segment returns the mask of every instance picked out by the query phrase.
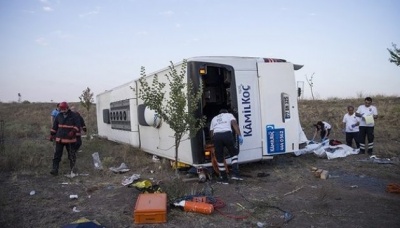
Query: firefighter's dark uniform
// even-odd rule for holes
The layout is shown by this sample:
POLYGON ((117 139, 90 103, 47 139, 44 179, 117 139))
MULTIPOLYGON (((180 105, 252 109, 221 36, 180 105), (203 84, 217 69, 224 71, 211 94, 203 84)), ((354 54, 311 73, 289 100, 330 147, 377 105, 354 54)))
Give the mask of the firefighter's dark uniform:
POLYGON ((83 118, 80 114, 79 112, 75 112, 78 116, 80 123, 79 130, 76 134, 76 138, 77 140, 75 144, 75 150, 77 153, 82 144, 82 140, 81 136, 82 136, 81 132, 84 131, 82 132, 87 132, 87 130, 85 122, 83 118))
POLYGON ((56 142, 56 146, 53 161, 53 166, 50 174, 56 175, 58 174, 59 164, 61 160, 64 146, 68 153, 68 158, 70 162, 70 167, 72 171, 75 165, 76 159, 75 143, 77 142, 76 133, 79 132, 80 123, 79 116, 75 113, 68 109, 65 113, 59 113, 56 117, 51 130, 51 139, 54 139, 56 142))

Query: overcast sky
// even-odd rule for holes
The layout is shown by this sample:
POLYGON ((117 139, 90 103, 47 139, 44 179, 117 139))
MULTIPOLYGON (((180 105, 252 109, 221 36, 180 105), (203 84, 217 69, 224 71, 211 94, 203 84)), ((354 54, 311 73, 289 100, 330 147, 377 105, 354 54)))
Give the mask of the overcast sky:
POLYGON ((293 63, 305 65, 302 69, 296 72, 296 80, 304 82, 305 98, 311 98, 310 88, 305 80, 314 73, 314 94, 316 98, 345 98, 369 95, 400 95, 400 67, 388 61, 389 55, 387 49, 394 43, 400 47, 400 1, 396 0, 326 0, 279 0, 90 0, 2 0, 0 4, 0 102, 17 101, 19 92, 22 99, 34 102, 78 101, 82 91, 89 87, 95 95, 123 84, 139 77, 141 65, 149 73, 168 66, 169 61, 178 62, 185 58, 197 56, 247 56, 281 58, 293 63))

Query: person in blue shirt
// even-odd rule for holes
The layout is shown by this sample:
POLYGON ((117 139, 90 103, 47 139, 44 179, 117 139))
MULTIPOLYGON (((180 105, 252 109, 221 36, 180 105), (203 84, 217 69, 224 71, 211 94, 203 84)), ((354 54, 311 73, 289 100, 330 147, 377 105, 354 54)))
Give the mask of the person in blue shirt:
POLYGON ((59 112, 59 107, 60 103, 58 103, 56 108, 53 110, 52 109, 51 116, 51 126, 52 126, 56 117, 59 113, 60 111, 59 112))

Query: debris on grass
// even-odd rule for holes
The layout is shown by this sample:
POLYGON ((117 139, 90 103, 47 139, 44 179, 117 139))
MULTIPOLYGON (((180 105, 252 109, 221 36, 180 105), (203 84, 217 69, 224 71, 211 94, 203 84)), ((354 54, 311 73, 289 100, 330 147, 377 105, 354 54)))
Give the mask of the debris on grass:
POLYGON ((130 170, 125 163, 121 163, 121 165, 120 166, 116 168, 117 167, 112 167, 108 169, 115 173, 124 173, 129 171, 130 170))
POLYGON ((295 193, 296 192, 302 189, 304 186, 300 186, 302 187, 297 188, 290 192, 284 194, 284 196, 295 193))
POLYGON ((261 222, 257 222, 257 227, 262 228, 267 226, 267 223, 261 222))
POLYGON ((66 174, 65 176, 69 178, 73 178, 79 175, 77 174, 76 174, 72 171, 71 170, 70 174, 66 174))
MULTIPOLYGON (((66 174, 65 176, 69 178, 73 178, 79 176, 89 176, 89 174, 81 174, 75 173, 72 171, 71 170, 70 174, 66 174)), ((62 185, 67 184, 69 183, 66 182, 60 184, 64 184, 62 185)))
POLYGON ((320 176, 321 179, 327 179, 329 176, 329 172, 327 170, 323 170, 320 176))
POLYGON ((81 218, 67 225, 63 226, 63 228, 83 227, 101 228, 105 228, 100 223, 95 220, 90 220, 84 217, 81 218))
POLYGON ((328 179, 329 177, 330 176, 328 171, 326 170, 315 167, 312 167, 311 170, 314 174, 315 177, 318 178, 324 179, 328 179))
POLYGON ((397 163, 393 161, 389 158, 380 158, 375 155, 373 155, 368 158, 357 160, 360 162, 365 162, 381 164, 394 164, 397 163))
POLYGON ((126 186, 131 184, 136 180, 140 179, 140 174, 133 174, 133 175, 127 178, 126 178, 122 181, 122 185, 126 186))
POLYGON ((92 154, 93 161, 95 169, 102 170, 103 168, 100 158, 99 154, 100 153, 96 152, 92 154))
POLYGON ((153 162, 160 162, 160 158, 156 155, 153 155, 152 158, 153 162))

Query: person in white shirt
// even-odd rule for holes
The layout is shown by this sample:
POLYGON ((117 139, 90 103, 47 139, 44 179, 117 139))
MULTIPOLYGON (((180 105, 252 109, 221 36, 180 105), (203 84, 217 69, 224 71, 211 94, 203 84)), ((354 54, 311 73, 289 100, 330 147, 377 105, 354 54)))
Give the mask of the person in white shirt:
POLYGON ((347 109, 348 113, 345 114, 343 118, 343 130, 345 133, 346 140, 346 144, 351 147, 352 147, 352 143, 354 139, 356 146, 357 149, 360 148, 359 137, 359 117, 356 117, 353 106, 348 106, 347 109))
POLYGON ((314 140, 318 132, 320 132, 321 142, 323 142, 328 139, 329 134, 330 136, 331 128, 332 128, 330 124, 328 122, 322 121, 318 121, 317 124, 314 124, 315 129, 316 128, 314 133, 313 140, 314 140))
POLYGON ((221 109, 219 114, 212 119, 210 126, 210 134, 213 140, 214 144, 216 157, 218 165, 218 169, 220 173, 220 178, 217 183, 229 184, 224 162, 224 147, 227 147, 229 153, 231 157, 232 169, 233 173, 231 179, 236 180, 243 180, 239 174, 238 159, 239 149, 235 147, 235 141, 232 132, 232 127, 237 137, 240 146, 243 142, 243 138, 241 135, 239 127, 235 117, 225 109, 221 109))
POLYGON ((364 101, 365 101, 365 104, 359 106, 356 112, 356 116, 361 118, 359 127, 360 145, 360 154, 365 154, 366 148, 365 140, 367 137, 368 141, 368 151, 367 151, 369 155, 372 155, 373 151, 374 143, 374 129, 375 121, 378 117, 378 112, 376 107, 372 105, 372 98, 370 97, 366 97, 364 101))

